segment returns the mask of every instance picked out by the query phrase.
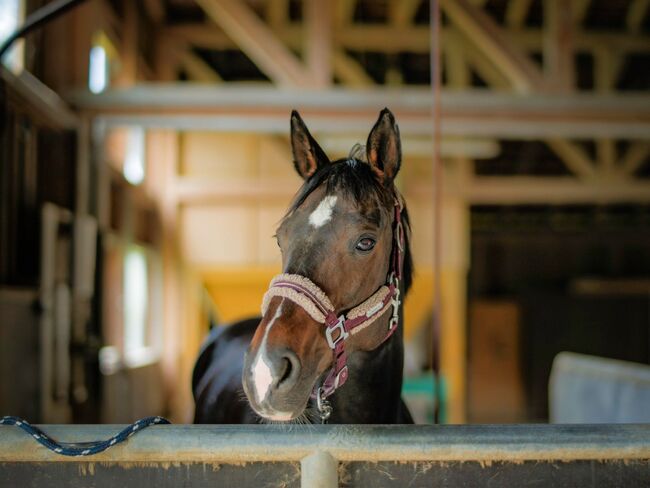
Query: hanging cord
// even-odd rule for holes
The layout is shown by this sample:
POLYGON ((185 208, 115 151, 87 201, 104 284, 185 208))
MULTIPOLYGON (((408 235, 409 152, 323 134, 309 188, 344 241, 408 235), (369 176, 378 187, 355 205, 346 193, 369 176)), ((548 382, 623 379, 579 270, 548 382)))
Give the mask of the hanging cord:
POLYGON ((441 76, 440 49, 440 9, 439 0, 430 0, 430 71, 432 95, 432 133, 433 147, 432 170, 433 206, 433 245, 434 249, 433 266, 433 281, 434 285, 433 300, 431 349, 431 359, 434 376, 434 389, 433 393, 434 403, 434 423, 440 423, 441 382, 440 367, 440 334, 442 310, 441 287, 441 231, 442 177, 440 111, 441 76))
POLYGON ((153 425, 170 424, 169 420, 158 416, 142 418, 124 429, 116 435, 104 441, 100 441, 77 443, 62 443, 53 439, 40 429, 32 425, 21 418, 9 416, 0 418, 0 425, 11 425, 19 427, 34 438, 39 443, 50 450, 58 454, 65 456, 88 456, 100 453, 119 443, 123 442, 133 435, 137 432, 153 425))
POLYGON ((0 48, 0 60, 9 49, 14 41, 22 37, 41 25, 50 21, 86 0, 55 0, 45 5, 28 16, 22 26, 9 36, 0 48))

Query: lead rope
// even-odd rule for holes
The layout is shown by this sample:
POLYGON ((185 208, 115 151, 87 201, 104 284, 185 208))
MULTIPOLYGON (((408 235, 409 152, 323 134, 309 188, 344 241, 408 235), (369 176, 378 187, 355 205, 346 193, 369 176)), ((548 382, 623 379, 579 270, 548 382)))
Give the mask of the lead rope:
POLYGON ((170 424, 171 422, 164 418, 159 416, 146 417, 137 421, 124 429, 114 436, 106 440, 89 442, 75 443, 65 443, 56 441, 39 428, 32 425, 28 422, 18 417, 8 416, 0 418, 0 425, 16 426, 20 428, 28 434, 39 443, 51 451, 60 455, 73 457, 88 456, 100 453, 118 444, 123 442, 136 433, 154 425, 170 424))

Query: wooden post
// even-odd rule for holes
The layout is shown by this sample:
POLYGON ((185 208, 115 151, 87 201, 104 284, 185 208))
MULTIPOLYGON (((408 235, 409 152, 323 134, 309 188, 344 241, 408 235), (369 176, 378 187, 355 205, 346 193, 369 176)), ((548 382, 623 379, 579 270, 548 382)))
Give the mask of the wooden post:
POLYGON ((557 91, 568 92, 573 89, 575 76, 574 72, 573 27, 573 20, 571 14, 571 2, 559 0, 544 0, 543 4, 544 12, 544 70, 548 85, 557 91))
POLYGON ((332 46, 332 29, 331 0, 307 0, 304 2, 305 10, 306 46, 306 58, 308 67, 314 79, 315 87, 322 88, 329 86, 332 80, 332 62, 331 58, 332 46))

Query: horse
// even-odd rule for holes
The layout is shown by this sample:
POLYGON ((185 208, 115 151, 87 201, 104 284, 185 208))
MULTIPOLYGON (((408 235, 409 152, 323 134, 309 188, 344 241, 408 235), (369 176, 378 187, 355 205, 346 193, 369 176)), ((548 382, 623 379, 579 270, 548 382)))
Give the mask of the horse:
POLYGON ((194 368, 192 383, 195 405, 195 423, 254 423, 258 422, 309 423, 318 421, 336 423, 414 423, 401 397, 404 356, 402 302, 411 285, 413 268, 409 244, 410 227, 407 209, 394 183, 401 165, 401 145, 398 126, 392 113, 385 107, 370 132, 365 147, 358 145, 348 158, 331 161, 313 137, 297 111, 291 113, 291 145, 295 169, 304 181, 279 225, 275 237, 281 253, 283 273, 273 279, 262 303, 262 316, 214 329, 204 345, 194 368))

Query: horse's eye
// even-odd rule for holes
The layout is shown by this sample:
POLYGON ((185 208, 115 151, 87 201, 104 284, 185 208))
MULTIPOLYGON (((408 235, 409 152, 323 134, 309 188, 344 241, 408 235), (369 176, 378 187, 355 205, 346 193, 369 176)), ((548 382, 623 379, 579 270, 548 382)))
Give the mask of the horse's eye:
POLYGON ((367 237, 363 237, 365 238, 360 239, 356 245, 356 249, 360 251, 369 251, 373 249, 376 243, 374 239, 367 237))

